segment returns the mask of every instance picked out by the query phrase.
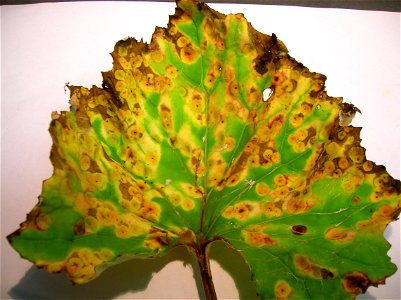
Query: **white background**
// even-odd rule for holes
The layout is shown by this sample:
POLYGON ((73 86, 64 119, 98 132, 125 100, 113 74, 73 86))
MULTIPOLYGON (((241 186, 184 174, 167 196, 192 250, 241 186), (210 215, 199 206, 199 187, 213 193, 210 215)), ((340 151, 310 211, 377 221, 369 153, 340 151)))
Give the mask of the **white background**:
MULTIPOLYGON (((52 168, 48 158, 51 145, 50 137, 47 131, 52 110, 68 110, 68 95, 64 91, 64 83, 84 86, 101 85, 101 72, 111 69, 112 60, 109 54, 118 40, 130 36, 148 41, 155 26, 165 27, 175 5, 171 3, 139 2, 82 2, 72 3, 43 4, 1 7, 1 140, 2 144, 1 179, 1 299, 14 298, 18 299, 141 298, 147 299, 168 298, 196 299, 204 296, 198 293, 199 277, 193 275, 192 267, 193 259, 183 248, 176 249, 170 256, 154 260, 133 260, 111 268, 94 281, 83 286, 71 286, 63 276, 51 276, 21 259, 5 240, 5 236, 15 230, 36 203, 41 190, 41 181, 51 176, 52 168)), ((242 12, 256 29, 267 34, 275 33, 288 47, 290 54, 313 71, 325 74, 328 78, 326 85, 329 96, 341 96, 361 109, 362 113, 354 120, 353 125, 362 127, 362 145, 367 148, 367 158, 384 165, 393 177, 400 178, 400 13, 250 5, 210 5, 223 13, 242 12)), ((246 265, 234 251, 218 243, 211 251, 213 276, 219 299, 252 298, 254 291, 246 265)), ((388 285, 370 289, 363 299, 400 299, 400 271, 387 280, 388 285)), ((400 221, 393 224, 385 233, 393 245, 389 253, 396 264, 400 267, 400 221)))

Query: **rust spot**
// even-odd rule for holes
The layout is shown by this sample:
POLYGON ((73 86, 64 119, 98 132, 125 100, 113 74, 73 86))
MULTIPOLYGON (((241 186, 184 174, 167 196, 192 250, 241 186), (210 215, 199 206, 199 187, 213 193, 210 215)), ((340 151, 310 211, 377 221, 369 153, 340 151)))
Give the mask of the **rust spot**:
POLYGON ((294 197, 289 200, 287 204, 287 209, 288 213, 293 214, 298 214, 304 212, 308 210, 307 204, 305 201, 298 197, 294 197))
POLYGON ((374 282, 369 279, 367 275, 361 272, 357 271, 356 272, 352 272, 348 273, 343 277, 342 284, 346 292, 356 295, 366 292, 367 288, 371 285, 377 286, 379 284, 384 282, 384 280, 382 280, 374 282))
POLYGON ((129 228, 125 225, 122 224, 120 225, 116 228, 116 236, 123 239, 131 237, 130 236, 129 228))
POLYGON ((392 206, 388 205, 384 205, 379 208, 379 213, 381 216, 386 218, 391 217, 394 211, 394 208, 392 206))
POLYGON ((271 80, 272 85, 274 86, 278 86, 280 85, 285 81, 286 77, 284 73, 282 72, 276 72, 273 76, 271 80))
POLYGON ((239 219, 247 219, 249 215, 252 212, 253 208, 252 206, 247 203, 240 203, 236 205, 235 208, 236 215, 237 215, 239 219))
POLYGON ((144 218, 148 220, 157 220, 157 217, 158 219, 160 213, 160 209, 158 205, 154 203, 148 202, 144 202, 140 210, 140 215, 144 218))
POLYGON ((230 94, 234 96, 238 95, 240 88, 237 82, 233 81, 229 84, 228 89, 230 94))
POLYGON ((161 111, 171 112, 169 111, 171 111, 170 108, 163 104, 161 106, 161 111))
POLYGON ((239 173, 235 173, 233 174, 228 178, 227 182, 227 186, 233 186, 237 184, 239 182, 240 178, 240 174, 239 173))
POLYGON ((271 191, 270 190, 269 186, 262 182, 257 184, 256 185, 256 190, 257 194, 262 196, 265 195, 269 195, 271 191))
POLYGON ((279 202, 275 203, 271 202, 269 202, 265 205, 264 209, 264 213, 269 217, 273 217, 280 216, 282 215, 281 205, 279 205, 279 202))
POLYGON ((178 76, 178 71, 176 67, 172 65, 170 65, 166 67, 167 76, 170 78, 174 78, 178 76))
POLYGON ((298 114, 293 114, 290 119, 290 123, 294 128, 298 127, 303 123, 304 119, 304 115, 301 113, 296 113, 298 114))
MULTIPOLYGON (((27 221, 22 224, 21 225, 22 228, 29 227, 27 226, 31 226, 36 230, 41 230, 39 231, 47 230, 50 226, 52 222, 50 215, 44 213, 38 208, 34 208, 27 216, 27 221)), ((40 196, 40 201, 42 201, 42 199, 40 196)))
POLYGON ((303 235, 307 232, 308 228, 306 226, 302 225, 296 225, 292 226, 291 230, 293 234, 298 235, 303 235))
POLYGON ((244 230, 242 233, 247 244, 258 247, 266 246, 270 246, 276 243, 275 241, 271 239, 268 235, 262 232, 256 231, 249 231, 244 230))
POLYGON ((188 45, 189 43, 190 45, 190 43, 189 39, 185 36, 182 36, 178 38, 177 41, 177 46, 180 48, 182 48, 188 45))
POLYGON ((283 280, 281 280, 277 282, 274 289, 275 295, 277 298, 278 299, 287 299, 292 293, 292 289, 290 285, 285 281, 283 280))
POLYGON ((344 242, 348 242, 354 239, 356 235, 356 232, 351 230, 348 230, 344 228, 338 227, 334 227, 329 229, 325 232, 325 235, 326 239, 333 241, 344 242))
POLYGON ((365 149, 364 149, 361 147, 352 147, 350 150, 349 155, 353 162, 358 163, 362 163, 365 159, 365 149))
POLYGON ((278 186, 283 186, 287 184, 287 176, 286 176, 282 174, 278 174, 274 179, 274 183, 278 186))
POLYGON ((260 214, 261 212, 261 208, 257 203, 248 201, 243 201, 245 202, 240 202, 232 206, 227 207, 224 211, 223 213, 223 217, 228 218, 235 218, 241 221, 243 221, 260 214))
POLYGON ((190 45, 186 45, 188 46, 183 47, 180 52, 181 58, 184 63, 191 63, 195 61, 196 55, 195 49, 190 45))
POLYGON ((149 187, 146 185, 146 181, 145 183, 141 182, 138 182, 136 183, 138 188, 142 191, 144 191, 149 187))
POLYGON ((326 279, 330 279, 334 277, 334 273, 330 270, 324 267, 318 265, 309 259, 309 258, 302 255, 296 255, 294 258, 294 263, 296 267, 299 271, 308 275, 314 278, 326 279))
POLYGON ((343 170, 348 168, 349 167, 349 163, 347 158, 340 158, 338 161, 338 165, 342 170, 343 168, 343 170))
POLYGON ((363 171, 367 172, 371 172, 374 166, 373 162, 369 161, 365 161, 362 166, 363 170, 363 171))
POLYGON ((85 222, 82 220, 78 221, 74 226, 74 234, 77 235, 83 235, 85 232, 85 222))

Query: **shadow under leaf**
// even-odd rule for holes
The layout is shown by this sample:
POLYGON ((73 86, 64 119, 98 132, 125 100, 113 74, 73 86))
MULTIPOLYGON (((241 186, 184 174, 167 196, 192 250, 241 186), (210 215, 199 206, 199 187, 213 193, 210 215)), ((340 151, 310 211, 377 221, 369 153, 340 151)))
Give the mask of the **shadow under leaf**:
MULTIPOLYGON (((149 259, 132 259, 116 265, 105 270, 98 278, 83 285, 73 285, 69 282, 64 274, 50 274, 43 270, 35 267, 31 267, 17 285, 9 290, 9 296, 13 299, 33 299, 37 300, 44 299, 112 299, 121 296, 130 292, 136 292, 145 290, 148 286, 154 274, 160 271, 168 264, 175 261, 181 261, 185 265, 191 265, 195 271, 194 276, 198 290, 198 295, 200 299, 205 299, 198 267, 194 258, 185 247, 177 247, 164 257, 149 259)), ((240 299, 258 299, 255 287, 251 280, 249 268, 240 254, 236 251, 228 246, 223 242, 213 242, 210 251, 210 259, 217 261, 220 265, 233 279, 239 292, 240 299)))
POLYGON ((228 246, 225 242, 221 241, 216 241, 211 244, 209 255, 209 259, 217 261, 221 267, 226 271, 227 271, 234 281, 236 286, 239 293, 239 298, 246 300, 254 299, 260 299, 257 295, 256 287, 251 279, 251 273, 249 267, 240 253, 236 250, 228 246))
MULTIPOLYGON (((141 291, 146 289, 154 274, 158 272, 171 262, 176 261, 182 261, 184 265, 193 265, 193 259, 191 255, 185 247, 177 247, 167 255, 160 258, 146 259, 132 259, 116 265, 105 270, 98 278, 83 285, 72 285, 63 274, 52 275, 41 269, 34 267, 30 268, 20 282, 9 291, 10 297, 14 299, 86 299, 112 299, 127 293, 141 291)), ((202 287, 201 279, 195 274, 194 276, 198 287, 202 287)), ((202 289, 198 289, 200 298, 204 298, 202 289)))

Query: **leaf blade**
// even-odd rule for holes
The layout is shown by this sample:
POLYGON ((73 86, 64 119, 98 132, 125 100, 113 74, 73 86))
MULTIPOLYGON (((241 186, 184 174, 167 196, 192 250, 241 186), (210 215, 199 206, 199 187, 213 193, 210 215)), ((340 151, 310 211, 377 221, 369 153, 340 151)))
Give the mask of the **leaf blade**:
MULTIPOLYGON (((153 142, 157 144, 162 139, 161 148, 163 148, 163 151, 161 151, 160 160, 157 168, 150 167, 147 173, 144 170, 144 165, 139 164, 137 167, 139 169, 135 171, 137 181, 143 183, 144 175, 146 173, 148 175, 156 174, 154 179, 159 184, 171 185, 166 182, 174 179, 180 180, 189 186, 201 186, 206 192, 208 186, 205 184, 205 178, 209 178, 208 168, 205 168, 204 174, 201 171, 201 164, 200 161, 203 161, 205 167, 208 160, 212 156, 213 147, 217 145, 216 139, 213 141, 213 129, 208 126, 195 124, 193 120, 196 120, 196 117, 192 110, 193 107, 186 107, 186 110, 179 110, 182 106, 183 103, 186 103, 187 98, 168 93, 168 95, 158 95, 160 92, 155 93, 154 89, 159 89, 156 87, 159 83, 155 82, 153 77, 153 87, 149 90, 149 87, 143 82, 140 79, 134 82, 129 80, 129 85, 133 85, 144 99, 142 99, 145 103, 142 103, 146 108, 145 124, 143 128, 138 129, 145 129, 145 135, 149 137, 145 144, 149 146, 149 149, 154 150, 155 148, 157 153, 157 149, 155 147, 152 148, 153 142), (202 156, 202 150, 196 155, 192 156, 195 157, 194 163, 192 163, 189 155, 192 151, 187 151, 186 155, 178 155, 171 139, 174 138, 174 134, 181 133, 181 136, 189 136, 190 142, 199 148, 202 149, 201 145, 205 136, 207 137, 208 145, 203 149, 203 159, 199 159, 202 156), (180 161, 180 164, 175 164, 174 168, 178 169, 178 166, 181 166, 183 169, 187 169, 186 176, 171 178, 167 167, 163 165, 172 164, 174 161, 180 161), (158 115, 164 121, 158 121, 158 115), (183 129, 183 124, 190 124, 183 129), (184 115, 185 117, 179 118, 180 115, 184 115), (195 180, 191 177, 195 175, 195 180), (171 159, 171 157, 175 157, 175 159, 171 159), (170 110, 171 114, 167 111, 170 110), (151 123, 157 123, 152 125, 151 123), (163 109, 163 104, 165 109, 163 109), (177 101, 178 98, 180 101, 177 101), (150 104, 146 107, 147 104, 150 104), (161 135, 163 138, 160 138, 161 135)), ((305 176, 304 168, 309 164, 307 158, 322 153, 315 149, 314 153, 311 149, 305 150, 302 147, 306 146, 297 145, 297 147, 291 146, 287 138, 290 134, 306 135, 297 131, 297 118, 292 118, 297 116, 293 111, 298 109, 297 104, 304 99, 302 97, 307 97, 307 94, 305 93, 300 96, 299 95, 293 95, 294 98, 290 98, 296 107, 289 106, 286 111, 288 115, 287 118, 282 118, 286 121, 281 136, 280 133, 276 136, 273 134, 274 138, 268 139, 268 141, 273 141, 273 145, 280 145, 272 149, 278 151, 272 151, 273 153, 259 153, 259 163, 261 157, 271 163, 266 174, 266 168, 262 168, 258 170, 255 168, 251 170, 246 170, 249 173, 241 181, 236 180, 232 184, 234 187, 240 185, 239 188, 228 187, 222 186, 222 190, 213 193, 217 194, 210 194, 210 191, 213 191, 211 187, 216 187, 212 184, 208 191, 207 195, 209 195, 207 200, 210 206, 208 206, 209 209, 206 211, 207 221, 210 218, 212 220, 211 223, 206 223, 207 236, 212 239, 215 234, 217 235, 225 236, 225 226, 222 231, 222 227, 224 225, 229 228, 232 225, 226 222, 217 222, 222 220, 221 214, 224 210, 218 207, 217 212, 213 213, 209 211, 214 195, 217 202, 224 202, 220 203, 225 208, 228 206, 234 206, 243 201, 245 196, 248 197, 250 195, 253 196, 254 198, 261 195, 252 194, 252 189, 257 189, 257 185, 265 180, 271 187, 276 184, 275 179, 282 171, 283 174, 289 174, 294 177, 301 172, 302 177, 305 176), (280 153, 280 159, 282 162, 280 168, 276 166, 278 163, 273 158, 274 153, 280 153), (232 195, 239 191, 239 195, 232 195), (228 201, 225 204, 224 201, 228 201), (207 215, 209 212, 211 215, 207 215)), ((188 53, 194 54, 191 52, 193 49, 196 57, 200 53, 201 58, 199 58, 193 64, 186 55, 191 56, 184 53, 186 58, 180 57, 181 52, 178 54, 174 54, 176 62, 181 59, 186 60, 184 64, 176 63, 176 66, 179 66, 185 78, 180 81, 177 79, 175 82, 177 86, 188 80, 190 93, 199 92, 200 89, 201 93, 201 97, 206 96, 206 103, 210 103, 205 105, 210 108, 211 96, 215 90, 213 88, 205 88, 206 83, 202 82, 203 78, 207 79, 208 73, 205 73, 208 65, 209 69, 213 66, 213 63, 208 64, 204 59, 205 53, 199 50, 200 43, 195 43, 198 38, 192 37, 192 43, 199 48, 192 49, 190 52, 188 48, 188 53), (197 87, 203 86, 198 90, 197 87), (202 71, 198 72, 200 68, 202 71)), ((169 206, 168 202, 163 202, 162 199, 167 199, 171 191, 164 195, 157 189, 156 183, 154 181, 149 185, 157 191, 157 196, 153 194, 150 197, 150 199, 155 204, 155 207, 162 207, 161 211, 165 212, 169 209, 169 212, 165 214, 170 216, 165 218, 163 214, 157 219, 157 226, 154 227, 160 232, 163 232, 169 229, 172 231, 172 235, 177 241, 180 234, 180 231, 174 228, 178 223, 181 227, 186 225, 183 224, 182 218, 178 215, 185 214, 188 217, 183 219, 187 219, 189 221, 196 220, 193 218, 196 214, 189 213, 184 208, 182 211, 181 207, 169 206), (171 218, 173 225, 167 224, 171 218), (176 213, 177 217, 173 217, 176 213), (157 197, 161 195, 164 197, 157 197)), ((127 159, 130 158, 129 151, 122 152, 121 144, 123 144, 121 141, 123 138, 119 134, 115 132, 114 133, 106 132, 107 130, 111 130, 106 128, 109 125, 102 125, 99 118, 90 119, 90 115, 89 118, 91 123, 95 130, 95 135, 104 149, 105 153, 103 160, 108 160, 107 157, 120 164, 122 164, 125 168, 132 168, 126 162, 123 163, 121 157, 127 159)), ((127 76, 122 74, 130 74, 124 71, 129 70, 129 67, 125 68, 126 62, 120 58, 127 56, 123 55, 124 50, 119 51, 120 49, 114 53, 116 64, 112 73, 104 76, 107 78, 112 78, 107 84, 113 87, 116 92, 112 92, 118 94, 118 97, 110 92, 108 95, 110 97, 110 103, 116 104, 115 98, 125 99, 129 110, 135 110, 135 107, 126 98, 129 92, 127 87, 121 88, 127 76), (123 73, 117 71, 122 71, 123 73), (117 84, 120 82, 120 85, 117 84)), ((230 162, 235 157, 238 162, 242 156, 242 162, 247 161, 250 156, 249 153, 252 153, 251 149, 247 155, 243 155, 242 151, 244 149, 251 138, 257 134, 260 134, 259 127, 254 125, 259 122, 248 122, 248 118, 235 116, 236 118, 231 124, 235 129, 239 129, 240 134, 237 134, 236 139, 241 141, 238 143, 240 145, 234 150, 235 153, 226 155, 225 161, 230 162)), ((249 106, 248 103, 244 100, 246 97, 245 94, 243 93, 244 85, 250 82, 245 81, 249 75, 249 72, 234 72, 234 76, 243 79, 240 86, 240 93, 235 92, 235 86, 230 86, 228 83, 217 85, 221 90, 220 91, 235 93, 234 97, 231 95, 240 105, 244 107, 249 115, 251 111, 250 108, 257 106, 255 112, 262 113, 263 117, 269 121, 274 121, 274 118, 277 111, 282 110, 282 104, 280 101, 274 103, 277 106, 271 114, 263 115, 265 105, 261 102, 261 97, 259 96, 260 105, 249 106)), ((168 70, 166 70, 167 73, 163 73, 165 68, 169 66, 162 64, 157 64, 161 54, 161 58, 165 52, 159 51, 158 47, 167 47, 163 42, 154 42, 152 45, 156 47, 148 52, 144 51, 146 55, 143 56, 145 60, 152 70, 145 75, 152 73, 157 75, 164 75, 168 73, 168 70)), ((313 111, 314 120, 321 126, 321 123, 330 116, 333 118, 340 114, 342 108, 334 104, 323 103, 319 109, 313 111), (318 122, 315 119, 318 119, 318 122)), ((323 149, 328 156, 337 153, 336 147, 326 142, 328 138, 328 130, 320 126, 320 131, 315 128, 315 131, 307 130, 307 138, 314 135, 318 138, 317 141, 323 147, 323 149)), ((113 197, 113 193, 120 191, 122 195, 127 188, 123 184, 113 191, 108 185, 100 192, 96 194, 96 197, 107 198, 107 201, 119 205, 119 201, 118 197, 113 197)), ((257 53, 257 55, 254 55, 254 66, 251 67, 260 75, 270 70, 265 65, 269 63, 269 58, 257 53)), ((275 82, 273 73, 259 79, 259 83, 256 85, 261 93, 271 82, 275 82)), ((289 231, 290 234, 299 234, 303 232, 303 225, 301 221, 305 221, 305 219, 297 219, 292 215, 294 221, 296 220, 297 223, 286 224, 291 226, 292 231, 289 231)), ((133 152, 141 154, 142 161, 146 161, 148 158, 151 162, 153 159, 145 155, 148 151, 144 151, 144 144, 135 142, 131 146, 135 148, 133 152)), ((295 206, 293 208, 290 208, 295 215, 298 214, 298 210, 307 209, 296 201, 294 203, 290 202, 288 199, 284 199, 283 202, 287 201, 287 207, 295 206)), ((232 64, 236 66, 232 69, 237 70, 242 68, 241 63, 235 63, 239 60, 235 58, 235 55, 224 62, 224 68, 227 66, 232 64)), ((190 11, 193 13, 195 12, 199 19, 199 14, 202 14, 198 10, 191 2, 181 2, 181 6, 188 6, 187 9, 188 13, 190 11)), ((361 151, 358 144, 353 144, 354 147, 353 154, 350 155, 351 160, 360 156, 361 151)), ((239 49, 237 41, 232 37, 227 38, 232 42, 232 45, 226 43, 225 46, 233 47, 237 50, 239 49)), ((187 227, 193 228, 195 232, 202 227, 201 222, 188 224, 187 227)), ((339 231, 330 232, 330 234, 335 236, 345 236, 345 239, 347 238, 347 233, 339 231)), ((42 224, 45 218, 40 215, 34 218, 40 218, 37 220, 35 219, 36 223, 42 224)), ((319 190, 323 190, 320 193, 324 192, 324 187, 312 186, 311 189, 317 192, 319 190)), ((146 216, 148 221, 154 225, 155 223, 155 216, 146 216)), ((397 210, 393 206, 390 210, 390 213, 387 211, 385 214, 388 215, 397 213, 397 210)), ((323 165, 328 161, 324 159, 320 160, 320 156, 317 156, 317 162, 323 165)), ((83 128, 87 121, 84 116, 79 122, 83 128)), ((334 207, 334 211, 329 210, 329 213, 341 212, 342 208, 334 207)), ((237 238, 241 240, 247 240, 247 236, 245 236, 241 233, 237 238)), ((89 164, 88 168, 102 168, 102 166, 89 164)), ((186 188, 178 184, 177 186, 173 187, 181 191, 186 188)), ((328 163, 327 166, 324 166, 324 172, 327 168, 327 173, 330 173, 330 164, 328 163)), ((237 163, 236 171, 240 170, 245 172, 243 167, 242 167, 237 163)), ((236 169, 233 166, 228 167, 230 164, 227 164, 226 169, 231 171, 236 169)), ((365 199, 369 193, 369 191, 362 191, 363 197, 365 199)), ((132 122, 128 125, 126 125, 126 132, 131 128, 132 129, 132 122)), ((353 220, 352 217, 347 217, 343 224, 353 220)), ((385 223, 387 221, 382 219, 383 223, 378 226, 381 230, 385 223)), ((124 116, 119 116, 116 120, 127 120, 124 116)), ((136 135, 141 132, 130 131, 133 134, 134 140, 136 135)), ((252 201, 250 201, 250 204, 245 202, 245 204, 249 204, 250 207, 256 207, 252 201)), ((200 197, 195 197, 194 195, 189 195, 186 193, 186 196, 191 196, 193 200, 200 197)), ((302 184, 294 179, 292 184, 302 184)), ((229 17, 235 19, 241 19, 240 16, 229 17)), ((276 289, 276 285, 275 285, 269 289, 274 291, 276 289)), ((184 32, 187 32, 187 35, 191 35, 187 29, 183 29, 184 32)), ((347 189, 353 189, 352 187, 353 181, 351 180, 351 185, 347 189)), ((389 200, 388 203, 395 203, 396 200, 389 200)), ((145 76, 148 83, 151 81, 149 77, 145 76)), ((299 293, 303 292, 301 287, 298 287, 299 293)), ((350 135, 355 138, 356 134, 352 132, 350 135)), ((72 161, 78 160, 70 155, 72 161)), ((295 62, 291 60, 288 60, 290 65, 295 62)), ((210 11, 205 12, 205 11, 201 12, 206 14, 210 14, 210 11)), ((224 103, 225 100, 222 96, 220 99, 224 103)), ((375 208, 380 210, 380 207, 384 206, 377 206, 375 208)), ((230 125, 222 128, 229 129, 230 125)), ((241 24, 247 23, 243 19, 241 24)), ((259 51, 266 51, 266 49, 259 49, 259 51)), ((330 101, 339 101, 332 98, 330 101)), ((335 220, 337 223, 344 220, 335 220)), ((280 58, 281 64, 284 56, 280 58)), ((83 164, 85 165, 85 158, 83 158, 83 164)), ((202 210, 197 208, 196 211, 199 212, 202 210)), ((313 266, 316 262, 308 264, 313 266)), ((274 126, 272 126, 273 123, 268 125, 272 127, 271 130, 274 126)), ((227 175, 228 172, 223 172, 224 175, 227 175)), ((160 36, 155 35, 157 40, 160 36)), ((339 161, 335 163, 340 166, 339 161)), ((312 208, 310 208, 310 214, 312 213, 312 208)), ((183 17, 188 19, 188 15, 183 17)), ((200 26, 200 22, 195 27, 200 26)), ((228 179, 227 176, 221 178, 228 179)), ((168 59, 174 61, 174 59, 171 58, 168 59)), ((236 130, 233 130, 233 133, 236 133, 236 130)), ((277 179, 277 182, 280 182, 280 179, 277 179)), ((184 230, 181 233, 188 232, 184 230)), ((219 18, 223 18, 220 14, 219 18)), ((274 42, 272 46, 276 46, 274 42)), ((249 199, 245 199, 245 201, 249 201, 249 199)), ((365 210, 361 210, 361 212, 365 212, 365 210)), ((323 94, 322 97, 327 97, 323 94)), ((78 125, 78 120, 75 125, 78 125)), ((185 148, 180 145, 180 148, 185 148)), ((340 157, 335 157, 335 159, 340 158, 340 157)), ((85 182, 86 179, 80 182, 85 182)), ((369 216, 369 213, 366 213, 367 216, 369 216)), ((261 250, 257 247, 256 250, 261 250)), ((277 96, 277 89, 275 90, 277 96)), ((238 206, 238 213, 240 209, 238 206)), ((284 292, 286 287, 284 285, 284 292)), ((230 28, 234 28, 232 25, 230 28)), ((262 39, 261 36, 257 36, 262 39)), ((281 48, 280 51, 284 51, 281 48)), ((319 75, 317 79, 318 83, 319 75)), ((223 144, 229 144, 228 142, 223 144)), ((96 178, 94 178, 96 184, 96 178)), ((81 180, 75 180, 77 182, 81 180)), ((343 185, 341 189, 344 189, 343 185)), ((338 196, 334 195, 334 198, 338 196)), ((325 207, 327 210, 329 207, 325 207)), ((251 223, 245 225, 251 225, 251 223)), ((358 277, 354 274, 354 277, 358 277)), ((276 71, 274 67, 273 70, 276 71)), ((233 175, 234 173, 228 175, 233 175)), ((224 213, 223 213, 223 218, 224 218, 224 213)), ((238 231, 236 232, 238 236, 238 231)), ((255 32, 254 35, 257 35, 255 32)), ((137 62, 134 62, 135 65, 137 62)), ((287 73, 284 74, 287 76, 287 73)), ((359 138, 359 135, 356 137, 359 138)), ((308 201, 305 202, 308 204, 308 201)), ((267 242, 269 239, 266 239, 267 242)), ((102 181, 101 178, 99 180, 102 181)))

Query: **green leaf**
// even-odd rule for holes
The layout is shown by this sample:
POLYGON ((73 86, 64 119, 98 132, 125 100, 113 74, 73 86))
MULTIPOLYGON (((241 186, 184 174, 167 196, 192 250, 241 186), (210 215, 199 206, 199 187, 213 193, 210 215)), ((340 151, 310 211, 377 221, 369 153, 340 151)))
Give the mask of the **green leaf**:
POLYGON ((128 257, 153 257, 163 255, 177 245, 185 245, 197 256, 208 298, 214 294, 207 257, 207 248, 212 241, 221 240, 239 251, 249 265, 259 294, 263 299, 314 299, 323 295, 337 299, 352 299, 372 285, 380 284, 397 270, 386 254, 390 246, 383 236, 385 227, 397 218, 401 209, 400 182, 392 178, 384 168, 366 159, 360 138, 360 129, 350 126, 351 119, 359 110, 341 99, 328 96, 325 90, 325 76, 312 72, 289 56, 285 45, 274 35, 268 36, 256 31, 241 14, 225 15, 190 0, 181 0, 167 28, 157 28, 149 45, 131 38, 118 42, 113 52, 113 70, 103 73, 103 88, 71 87, 70 112, 53 113, 50 128, 53 144, 50 157, 54 168, 53 176, 45 181, 39 201, 20 228, 8 237, 11 244, 24 257, 52 273, 63 272, 75 283, 83 283, 94 278, 105 267, 128 257), (262 96, 268 88, 272 91, 269 97, 262 96))

